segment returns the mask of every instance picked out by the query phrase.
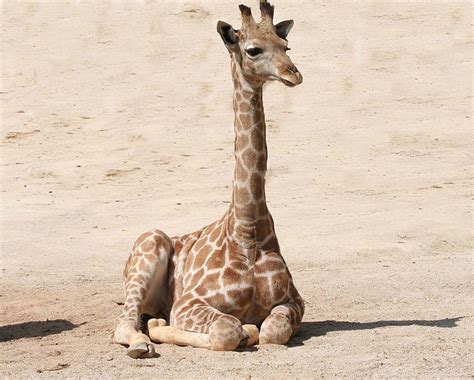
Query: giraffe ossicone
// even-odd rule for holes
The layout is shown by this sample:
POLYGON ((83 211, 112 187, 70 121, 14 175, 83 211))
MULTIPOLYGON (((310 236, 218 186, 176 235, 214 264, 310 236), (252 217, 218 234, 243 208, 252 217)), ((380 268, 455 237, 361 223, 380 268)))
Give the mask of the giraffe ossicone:
POLYGON ((230 350, 259 343, 286 344, 299 328, 304 312, 304 302, 295 287, 291 275, 281 254, 272 217, 267 207, 265 193, 265 176, 267 165, 266 129, 262 95, 263 84, 274 79, 292 88, 302 82, 302 76, 287 55, 288 43, 286 38, 293 25, 293 20, 273 24, 274 7, 265 0, 260 0, 261 22, 256 22, 249 7, 240 4, 242 25, 239 31, 223 21, 218 22, 217 29, 230 55, 234 92, 233 96, 235 143, 235 166, 232 199, 228 210, 221 219, 195 232, 182 236, 171 238, 158 229, 142 234, 135 243, 123 271, 126 299, 114 333, 114 342, 128 346, 128 355, 134 358, 152 357, 155 353, 152 341, 208 348, 214 350, 230 350), (147 329, 141 330, 141 319, 145 314, 154 317, 148 321, 147 329))

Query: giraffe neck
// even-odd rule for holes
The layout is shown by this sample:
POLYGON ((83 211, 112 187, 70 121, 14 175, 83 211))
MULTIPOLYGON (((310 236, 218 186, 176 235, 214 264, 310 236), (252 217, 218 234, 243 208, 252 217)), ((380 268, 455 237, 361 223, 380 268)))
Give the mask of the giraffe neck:
POLYGON ((240 67, 233 59, 231 64, 234 87, 233 103, 235 116, 234 122, 235 140, 234 154, 235 158, 235 164, 232 201, 230 207, 231 214, 233 219, 231 224, 233 238, 243 245, 252 245, 264 241, 269 234, 273 234, 273 223, 266 204, 265 191, 265 177, 267 162, 266 129, 262 97, 262 84, 254 84, 245 79, 241 72, 240 67))

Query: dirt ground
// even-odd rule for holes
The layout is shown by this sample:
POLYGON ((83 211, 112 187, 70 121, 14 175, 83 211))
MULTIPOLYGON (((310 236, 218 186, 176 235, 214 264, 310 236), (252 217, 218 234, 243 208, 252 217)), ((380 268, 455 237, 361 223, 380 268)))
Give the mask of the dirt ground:
POLYGON ((307 307, 301 331, 287 347, 261 346, 238 352, 212 352, 202 349, 158 344, 156 358, 141 361, 128 358, 123 347, 108 342, 122 300, 121 271, 133 241, 141 232, 157 227, 172 235, 189 232, 218 219, 229 205, 233 169, 232 90, 228 55, 214 27, 219 18, 239 28, 238 2, 211 1, 175 2, 2 2, 2 163, 2 244, 0 298, 0 378, 67 378, 230 377, 240 378, 401 377, 472 377, 472 227, 471 223, 472 149, 472 2, 402 1, 328 2, 276 0, 276 21, 295 18, 295 26, 289 37, 292 58, 304 76, 304 84, 292 90, 274 82, 266 87, 265 101, 268 126, 269 164, 267 195, 284 255, 307 307))

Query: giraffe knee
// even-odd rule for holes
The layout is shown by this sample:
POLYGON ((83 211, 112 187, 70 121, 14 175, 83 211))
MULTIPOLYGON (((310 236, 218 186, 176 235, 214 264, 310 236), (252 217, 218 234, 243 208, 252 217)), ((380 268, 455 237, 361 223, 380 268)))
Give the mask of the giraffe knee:
POLYGON ((163 232, 156 229, 145 233, 140 236, 135 243, 135 249, 145 254, 150 254, 159 256, 163 255, 167 256, 172 249, 172 243, 170 238, 163 232))
POLYGON ((284 314, 275 313, 268 316, 262 324, 259 337, 259 344, 278 344, 282 345, 288 342, 293 333, 293 329, 289 320, 284 314))
POLYGON ((166 272, 170 255, 173 249, 171 240, 164 232, 157 230, 153 230, 143 234, 136 240, 123 272, 124 278, 127 279, 130 275, 133 276, 139 274, 149 273, 150 275, 157 269, 166 272))
POLYGON ((229 351, 237 348, 243 336, 243 332, 241 322, 235 317, 228 315, 224 315, 211 324, 209 331, 209 338, 212 350, 219 351, 229 351))

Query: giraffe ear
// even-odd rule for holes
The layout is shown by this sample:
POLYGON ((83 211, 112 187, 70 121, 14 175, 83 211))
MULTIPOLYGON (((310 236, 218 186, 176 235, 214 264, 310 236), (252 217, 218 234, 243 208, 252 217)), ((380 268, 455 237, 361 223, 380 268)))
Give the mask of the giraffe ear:
POLYGON ((287 35, 288 35, 294 24, 294 21, 292 20, 287 20, 281 22, 276 25, 275 24, 276 33, 279 37, 286 40, 287 35))
POLYGON ((226 23, 222 21, 218 21, 217 26, 217 31, 221 37, 224 42, 224 43, 229 50, 235 50, 236 46, 237 46, 238 38, 235 31, 230 24, 226 23))

